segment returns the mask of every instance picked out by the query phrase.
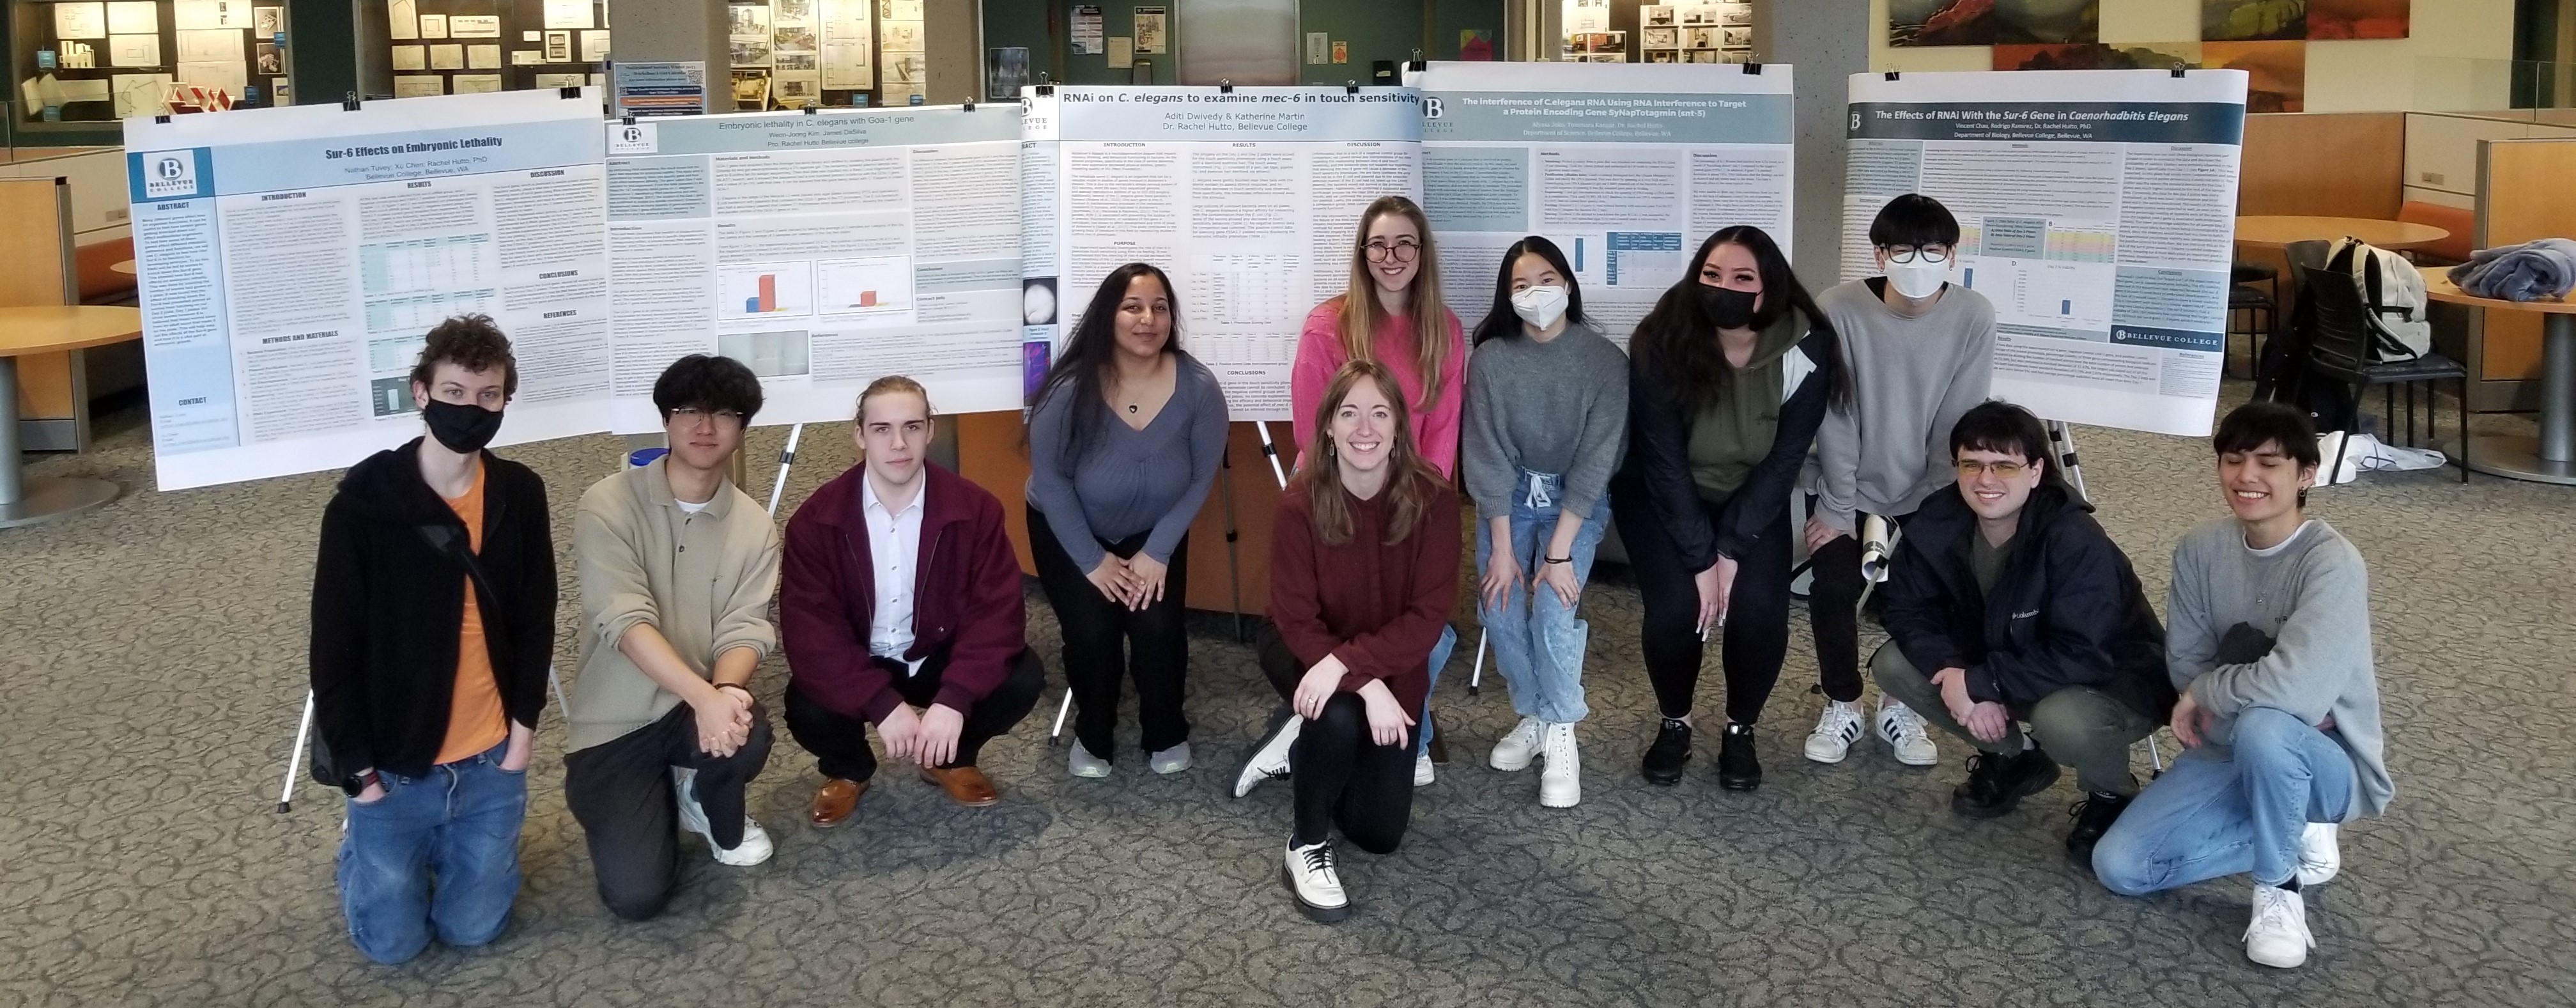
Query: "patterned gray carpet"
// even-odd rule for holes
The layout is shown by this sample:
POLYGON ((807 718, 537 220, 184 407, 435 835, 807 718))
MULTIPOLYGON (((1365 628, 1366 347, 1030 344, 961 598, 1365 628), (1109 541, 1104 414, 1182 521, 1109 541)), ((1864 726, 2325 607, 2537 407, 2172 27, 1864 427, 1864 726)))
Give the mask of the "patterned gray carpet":
MULTIPOLYGON (((2576 490, 2435 472, 2381 477, 2320 493, 2314 507, 2368 555, 2398 797, 2391 816, 2346 830, 2344 875, 2309 901, 2322 948, 2303 971, 2268 972, 2243 960, 2246 884, 2232 879, 2140 901, 2111 897, 2061 856, 2066 783, 2001 820, 1971 824, 1946 811, 1965 748, 1948 743, 1939 769, 1900 768, 1874 741, 1836 768, 1806 763, 1797 747, 1819 704, 1804 626, 1759 737, 1769 780, 1751 795, 1718 791, 1707 750, 1676 789, 1643 785, 1633 767, 1652 730, 1652 701, 1637 658, 1635 592, 1612 575, 1588 596, 1594 639, 1584 803, 1571 811, 1539 808, 1534 777, 1484 769, 1482 753, 1513 721, 1500 687, 1467 696, 1472 626, 1435 699, 1456 760, 1419 797, 1402 851, 1347 864, 1358 916, 1331 928, 1299 918, 1277 880, 1288 789, 1226 798, 1228 772, 1272 701, 1226 619, 1201 621, 1190 686, 1199 768, 1158 779, 1130 751, 1111 780, 1069 779, 1039 715, 985 753, 1005 802, 965 811, 903 774, 885 774, 850 827, 822 834, 799 822, 816 773, 785 735, 752 805, 780 842, 775 860, 750 870, 714 866, 693 846, 680 897, 659 921, 620 924, 597 903, 580 833, 562 804, 560 734, 542 732, 523 853, 526 883, 508 932, 482 950, 433 949, 402 968, 370 966, 346 943, 330 878, 340 800, 307 785, 289 816, 272 809, 300 698, 312 535, 334 474, 159 495, 150 490, 147 435, 128 409, 94 454, 45 458, 36 473, 107 475, 130 488, 117 503, 61 524, 1 532, 0 766, 0 1005, 559 1004, 563 1005, 1034 1004, 2568 1005, 2576 985, 2576 689, 2568 671, 2576 646, 2576 490)), ((2221 508, 2202 442, 2083 429, 2091 489, 2159 601, 2176 536, 2221 508)), ((615 465, 615 443, 595 437, 510 450, 548 478, 565 543, 571 499, 615 465)), ((811 430, 789 502, 850 462, 845 427, 811 430)), ((1052 615, 1034 600, 1031 632, 1055 666, 1052 615)), ((760 679, 773 710, 785 670, 774 661, 760 679)), ((754 458, 774 454, 782 433, 754 434, 754 458)))

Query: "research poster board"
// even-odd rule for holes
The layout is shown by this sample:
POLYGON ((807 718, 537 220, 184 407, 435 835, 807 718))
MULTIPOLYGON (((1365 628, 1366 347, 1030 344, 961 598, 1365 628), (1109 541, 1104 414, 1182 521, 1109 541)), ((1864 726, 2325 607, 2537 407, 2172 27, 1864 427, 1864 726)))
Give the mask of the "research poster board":
POLYGON ((1722 227, 1744 224, 1762 227, 1785 249, 1792 245, 1793 147, 1792 72, 1788 65, 1433 62, 1408 80, 1423 92, 1424 205, 1439 243, 1445 298, 1471 331, 1491 307, 1502 252, 1528 234, 1547 237, 1562 249, 1574 269, 1587 316, 1621 346, 1664 291, 1687 274, 1699 243, 1722 227))
POLYGON ((1024 102, 1022 174, 1026 204, 1023 246, 1023 388, 1034 383, 1107 274, 1124 263, 1143 261, 1164 268, 1176 288, 1183 345, 1217 374, 1237 420, 1285 420, 1289 417, 1288 378, 1303 319, 1318 304, 1343 292, 1362 210, 1384 194, 1422 199, 1420 98, 1412 88, 1057 86, 1032 90, 1024 102))
POLYGON ((1853 75, 1849 84, 1849 153, 1842 263, 1846 281, 1877 274, 1866 230, 1879 208, 1893 196, 1918 191, 1942 201, 1961 220, 1962 236, 1953 282, 1987 296, 1999 320, 1993 392, 2053 420, 2197 437, 2211 430, 2222 369, 2247 75, 2239 70, 2098 70, 1853 75))
POLYGON ((126 120, 123 127, 143 316, 158 487, 170 490, 343 467, 422 433, 407 379, 429 328, 449 316, 477 312, 491 315, 513 341, 521 382, 497 442, 503 444, 597 432, 604 424, 609 389, 608 288, 599 93, 587 88, 571 99, 554 90, 368 102, 355 112, 330 104, 126 120))
POLYGON ((941 413, 1018 409, 1021 275, 1020 110, 1013 104, 943 106, 683 117, 606 122, 607 225, 616 367, 610 430, 647 433, 663 427, 650 399, 652 383, 670 362, 693 352, 741 359, 761 377, 766 401, 756 424, 847 421, 860 390, 880 376, 904 373, 922 382, 941 413))

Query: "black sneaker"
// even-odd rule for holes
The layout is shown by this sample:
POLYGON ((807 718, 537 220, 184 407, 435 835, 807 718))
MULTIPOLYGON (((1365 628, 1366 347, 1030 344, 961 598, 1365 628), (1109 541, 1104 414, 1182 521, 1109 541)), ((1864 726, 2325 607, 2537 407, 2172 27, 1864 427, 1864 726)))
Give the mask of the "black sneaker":
POLYGON ((2074 823, 2065 841, 2069 857, 2078 865, 2090 871, 2094 847, 2131 802, 2135 796, 2090 791, 2084 799, 2074 804, 2068 812, 2074 823))
POLYGON ((1751 791, 1761 784, 1762 770, 1753 742, 1750 726, 1731 723, 1722 732, 1720 753, 1718 759, 1718 783, 1724 790, 1751 791))
POLYGON ((2058 779, 2060 771, 2054 759, 2035 747, 2013 756, 2001 756, 1981 751, 1974 753, 1968 760, 1969 778, 1954 791, 1951 807, 1956 814, 1975 819, 1989 819, 2011 813, 2022 798, 2045 790, 2058 779))
POLYGON ((1692 728, 1685 721, 1664 717, 1654 742, 1646 752, 1643 760, 1642 774, 1649 783, 1668 786, 1679 783, 1683 767, 1690 757, 1692 728))

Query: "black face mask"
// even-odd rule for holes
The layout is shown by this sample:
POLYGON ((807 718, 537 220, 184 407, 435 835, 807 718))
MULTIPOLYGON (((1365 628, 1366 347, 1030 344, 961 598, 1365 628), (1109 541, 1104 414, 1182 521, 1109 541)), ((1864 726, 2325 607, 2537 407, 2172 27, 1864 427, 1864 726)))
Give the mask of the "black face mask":
POLYGON ((1711 286, 1703 283, 1697 285, 1697 294, 1702 312, 1719 328, 1740 329, 1755 325, 1758 294, 1727 288, 1711 286))
POLYGON ((471 454, 479 451, 495 437, 505 416, 501 411, 487 410, 475 405, 458 404, 432 399, 422 409, 422 415, 430 433, 442 446, 461 454, 471 454))

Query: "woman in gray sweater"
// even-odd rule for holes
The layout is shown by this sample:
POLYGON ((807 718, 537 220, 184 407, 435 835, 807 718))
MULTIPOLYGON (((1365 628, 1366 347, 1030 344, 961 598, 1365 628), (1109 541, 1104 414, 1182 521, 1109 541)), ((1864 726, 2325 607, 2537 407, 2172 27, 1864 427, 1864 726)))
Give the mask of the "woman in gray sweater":
POLYGON ((1504 252, 1492 307, 1478 328, 1468 371, 1463 460, 1466 485, 1476 505, 1480 617, 1521 721, 1493 749, 1488 763, 1497 770, 1519 771, 1543 759, 1540 800, 1547 807, 1570 807, 1580 800, 1580 774, 1573 725, 1587 715, 1580 676, 1589 630, 1575 613, 1610 514, 1606 485, 1621 455, 1628 404, 1625 355, 1584 318, 1574 272, 1557 246, 1544 237, 1528 236, 1504 252))
POLYGON ((1106 777, 1109 771, 1123 672, 1137 681, 1143 747, 1155 773, 1175 773, 1189 767, 1188 723, 1183 714, 1187 534, 1221 463, 1227 432, 1227 403, 1212 373, 1179 347, 1177 298, 1163 270, 1131 262, 1105 278, 1031 402, 1029 435, 1028 531, 1040 578, 1064 634, 1063 666, 1078 709, 1069 766, 1075 777, 1106 777))

